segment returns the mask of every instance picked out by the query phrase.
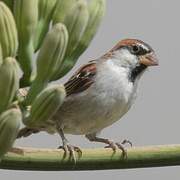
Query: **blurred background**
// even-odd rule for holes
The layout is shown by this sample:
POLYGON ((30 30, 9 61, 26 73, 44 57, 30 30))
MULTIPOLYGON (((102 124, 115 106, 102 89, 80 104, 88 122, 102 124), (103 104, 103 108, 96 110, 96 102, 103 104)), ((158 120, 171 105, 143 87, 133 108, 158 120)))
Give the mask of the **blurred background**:
MULTIPOLYGON (((180 125, 179 117, 180 81, 179 79, 180 75, 180 24, 179 20, 180 12, 180 1, 172 0, 173 1, 155 0, 107 0, 107 11, 103 22, 96 36, 87 51, 83 54, 74 68, 61 82, 65 82, 80 65, 85 63, 90 60, 99 57, 113 46, 120 40, 126 38, 138 38, 150 44, 156 52, 161 66, 150 68, 143 77, 139 85, 139 94, 136 102, 132 108, 121 120, 105 130, 101 134, 102 137, 107 137, 117 141, 128 139, 132 141, 134 146, 140 146, 164 144, 171 144, 180 143, 180 133, 179 129, 180 125)), ((171 178, 179 180, 180 176, 180 167, 167 167, 165 168, 157 168, 141 169, 123 170, 101 171, 69 172, 41 172, 0 170, 0 179, 11 179, 11 175, 14 180, 19 180, 24 179, 29 180, 35 178, 46 180, 62 179, 67 180, 100 179, 107 180, 111 179, 116 180, 124 178, 128 180, 133 178, 134 180, 143 179, 149 180, 160 178, 167 180, 171 178)), ((58 135, 49 135, 45 133, 41 133, 25 139, 21 139, 16 142, 16 146, 57 148, 61 142, 58 135)), ((103 145, 96 143, 91 143, 81 136, 74 136, 68 135, 67 137, 72 144, 85 148, 102 147, 103 145)))

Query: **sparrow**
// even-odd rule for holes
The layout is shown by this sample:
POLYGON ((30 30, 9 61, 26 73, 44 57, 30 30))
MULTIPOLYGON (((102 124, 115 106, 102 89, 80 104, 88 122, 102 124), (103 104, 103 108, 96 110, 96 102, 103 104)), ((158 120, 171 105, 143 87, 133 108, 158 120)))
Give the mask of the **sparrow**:
MULTIPOLYGON (((141 40, 133 39, 124 39, 118 43, 108 52, 99 58, 91 61, 81 67, 64 85, 66 90, 67 96, 63 104, 55 114, 51 120, 54 126, 40 129, 50 132, 50 129, 59 134, 62 140, 62 147, 66 153, 69 153, 75 159, 75 151, 81 153, 80 148, 70 145, 64 134, 83 135, 91 142, 99 142, 104 143, 115 151, 120 148, 125 156, 126 153, 125 148, 121 145, 129 141, 123 141, 123 143, 118 143, 105 138, 98 137, 98 134, 105 128, 110 126, 121 118, 125 114, 129 111, 137 96, 137 89, 139 81, 144 72, 148 69, 149 66, 155 66, 159 64, 154 51, 150 46, 141 40)), ((30 129, 26 127, 20 131, 18 137, 25 137, 33 133, 36 133, 40 131, 39 129, 30 129)))

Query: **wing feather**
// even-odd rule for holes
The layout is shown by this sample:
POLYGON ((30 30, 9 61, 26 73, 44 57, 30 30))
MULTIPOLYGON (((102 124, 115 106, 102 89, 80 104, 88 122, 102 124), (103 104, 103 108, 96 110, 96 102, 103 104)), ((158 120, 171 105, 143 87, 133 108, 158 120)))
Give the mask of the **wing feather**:
POLYGON ((87 89, 93 84, 96 73, 96 62, 94 61, 90 61, 89 63, 81 67, 65 84, 65 87, 67 95, 68 96, 72 94, 80 93, 81 92, 87 89))

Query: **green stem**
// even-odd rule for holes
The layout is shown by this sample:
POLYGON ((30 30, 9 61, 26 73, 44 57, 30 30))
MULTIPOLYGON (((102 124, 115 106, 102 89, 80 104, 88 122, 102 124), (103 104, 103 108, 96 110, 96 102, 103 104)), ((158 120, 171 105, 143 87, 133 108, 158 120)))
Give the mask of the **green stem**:
POLYGON ((67 158, 63 160, 63 150, 45 149, 16 148, 12 149, 2 160, 0 164, 0 169, 26 170, 45 171, 55 171, 86 170, 94 170, 117 169, 140 168, 151 167, 174 166, 180 165, 180 145, 165 145, 161 146, 157 146, 141 147, 129 148, 127 151, 127 158, 125 159, 123 158, 120 150, 113 154, 111 149, 82 149, 83 154, 81 158, 75 163, 67 158))

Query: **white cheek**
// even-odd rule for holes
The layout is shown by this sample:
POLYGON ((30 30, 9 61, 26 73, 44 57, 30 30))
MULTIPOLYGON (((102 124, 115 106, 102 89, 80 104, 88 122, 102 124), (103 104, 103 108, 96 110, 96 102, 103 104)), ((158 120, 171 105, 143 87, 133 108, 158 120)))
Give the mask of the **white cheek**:
POLYGON ((120 60, 121 64, 121 65, 128 66, 135 66, 138 62, 138 58, 134 55, 130 53, 127 49, 121 49, 123 50, 116 51, 115 54, 116 58, 120 60))

